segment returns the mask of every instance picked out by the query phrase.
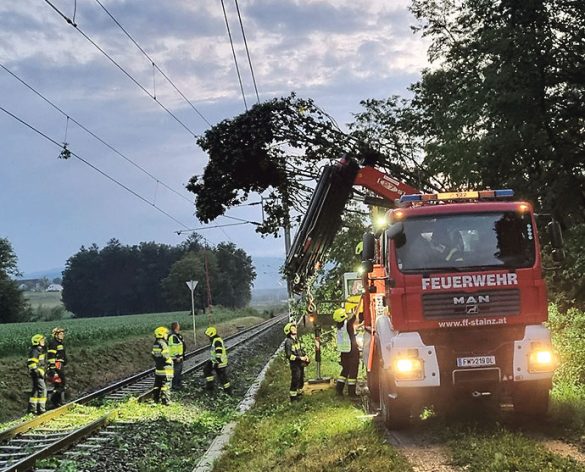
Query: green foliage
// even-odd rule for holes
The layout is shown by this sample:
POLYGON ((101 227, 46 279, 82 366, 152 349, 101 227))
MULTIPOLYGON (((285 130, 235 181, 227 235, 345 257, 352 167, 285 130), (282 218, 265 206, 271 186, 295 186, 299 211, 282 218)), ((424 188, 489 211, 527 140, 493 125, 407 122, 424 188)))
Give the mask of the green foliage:
POLYGON ((582 144, 585 132, 582 122, 585 105, 581 98, 585 90, 585 78, 582 73, 585 55, 585 44, 577 38, 585 24, 585 6, 584 2, 551 0, 531 0, 520 2, 509 0, 464 0, 456 2, 438 2, 434 0, 415 0, 411 9, 420 22, 418 29, 431 41, 428 57, 436 64, 423 72, 422 80, 412 86, 414 97, 409 106, 413 118, 411 134, 420 137, 425 155, 425 162, 432 174, 444 176, 447 187, 509 187, 551 212, 567 226, 572 222, 582 222, 585 208, 585 181, 582 144))
POLYGON ((192 236, 180 246, 170 246, 152 242, 126 247, 113 238, 102 250, 95 244, 87 249, 83 247, 68 260, 63 276, 63 291, 62 296, 66 309, 82 317, 101 315, 111 315, 191 309, 190 294, 185 282, 189 280, 200 281, 196 291, 196 306, 200 308, 207 306, 207 295, 205 279, 205 259, 208 266, 213 304, 241 308, 251 300, 251 284, 255 276, 251 259, 245 252, 233 244, 222 243, 215 247, 204 249, 199 236, 192 236))
POLYGON ((12 279, 13 276, 19 275, 17 264, 17 258, 13 250, 10 242, 4 238, 0 238, 0 323, 10 323, 25 320, 27 313, 27 305, 22 293, 18 288, 18 282, 12 279))
POLYGON ((209 155, 210 160, 202 177, 193 176, 187 188, 197 196, 197 217, 206 223, 224 213, 225 209, 243 202, 250 193, 269 191, 269 198, 264 203, 265 221, 256 230, 263 234, 277 234, 279 228, 288 223, 289 209, 294 209, 302 215, 312 193, 312 187, 306 184, 307 178, 313 179, 317 177, 324 162, 338 160, 344 153, 378 162, 383 167, 391 167, 395 177, 405 181, 415 181, 415 174, 405 167, 374 150, 378 146, 362 140, 370 137, 364 132, 354 136, 341 131, 336 122, 311 100, 298 98, 293 94, 285 98, 275 99, 256 105, 246 112, 230 120, 225 120, 206 131, 198 143, 209 155))
POLYGON ((575 309, 570 309, 566 312, 560 312, 556 305, 552 304, 549 307, 549 321, 548 323, 552 333, 554 346, 558 352, 560 357, 560 365, 555 376, 556 382, 561 384, 585 387, 585 312, 575 309))

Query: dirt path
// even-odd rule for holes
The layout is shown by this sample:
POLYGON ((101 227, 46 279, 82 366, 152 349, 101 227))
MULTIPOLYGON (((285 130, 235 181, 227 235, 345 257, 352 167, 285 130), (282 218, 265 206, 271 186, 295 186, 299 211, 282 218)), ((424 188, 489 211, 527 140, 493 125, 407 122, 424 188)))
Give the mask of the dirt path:
POLYGON ((396 448, 399 452, 405 456, 412 466, 415 472, 458 472, 464 470, 451 464, 447 450, 443 446, 436 444, 432 444, 422 439, 418 438, 411 432, 405 431, 406 432, 386 431, 388 442, 396 448))
POLYGON ((576 446, 556 439, 552 439, 540 434, 530 434, 527 436, 542 444, 547 450, 560 456, 571 458, 577 462, 585 465, 585 454, 579 450, 576 446))

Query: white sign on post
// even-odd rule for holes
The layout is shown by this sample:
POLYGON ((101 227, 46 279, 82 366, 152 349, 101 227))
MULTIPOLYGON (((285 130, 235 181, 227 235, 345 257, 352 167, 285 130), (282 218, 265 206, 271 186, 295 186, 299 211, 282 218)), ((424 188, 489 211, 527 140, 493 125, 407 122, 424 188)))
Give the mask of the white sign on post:
POLYGON ((199 281, 195 281, 191 280, 192 281, 187 281, 186 283, 189 288, 191 292, 192 310, 193 327, 194 341, 194 347, 196 348, 197 343, 196 342, 196 332, 195 321, 194 300, 194 291, 199 281))

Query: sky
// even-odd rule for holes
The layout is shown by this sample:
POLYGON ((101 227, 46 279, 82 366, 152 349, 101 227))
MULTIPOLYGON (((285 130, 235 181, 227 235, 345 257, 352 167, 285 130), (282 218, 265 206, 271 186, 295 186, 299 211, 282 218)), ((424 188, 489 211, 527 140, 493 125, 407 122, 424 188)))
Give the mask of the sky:
MULTIPOLYGON (((205 226, 194 217, 193 195, 184 189, 191 176, 202 174, 208 159, 195 140, 211 125, 245 111, 220 0, 83 0, 22 0, 0 2, 0 127, 0 237, 9 239, 17 256, 20 270, 25 273, 60 267, 82 247, 95 243, 102 248, 113 237, 128 245, 149 241, 177 245, 188 236, 176 231, 238 222, 221 217, 205 226), (80 158, 59 159, 62 142, 80 158), (145 57, 111 17, 129 33, 150 58, 145 57), (17 79, 15 75, 63 111, 57 110, 17 79), (182 98, 160 71, 164 73, 187 99, 182 98), (56 10, 76 23, 76 30, 56 10), (99 137, 106 145, 88 134, 83 127, 99 137), (96 45, 121 66, 116 66, 96 45)), ((238 0, 260 101, 295 93, 302 97, 312 98, 341 124, 350 122, 362 99, 408 94, 407 87, 419 78, 421 69, 427 65, 425 41, 409 29, 415 22, 406 0, 238 0)), ((255 257, 284 257, 284 238, 261 238, 250 224, 200 231, 211 244, 229 240, 255 257)), ((257 102, 234 0, 224 0, 248 107, 257 102)), ((253 205, 229 209, 226 215, 253 221, 262 220, 261 207, 253 205)), ((249 203, 260 201, 258 196, 250 196, 249 203)))

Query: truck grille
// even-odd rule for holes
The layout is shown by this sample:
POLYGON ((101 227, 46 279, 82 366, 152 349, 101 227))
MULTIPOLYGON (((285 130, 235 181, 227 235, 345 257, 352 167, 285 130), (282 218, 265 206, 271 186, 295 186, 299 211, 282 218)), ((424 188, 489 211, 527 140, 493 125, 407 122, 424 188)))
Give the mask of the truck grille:
POLYGON ((427 294, 423 295, 423 313, 425 318, 429 319, 451 317, 490 316, 506 315, 504 316, 516 315, 520 313, 520 293, 518 289, 511 289, 509 290, 499 290, 471 293, 457 293, 451 292, 447 293, 427 294))

